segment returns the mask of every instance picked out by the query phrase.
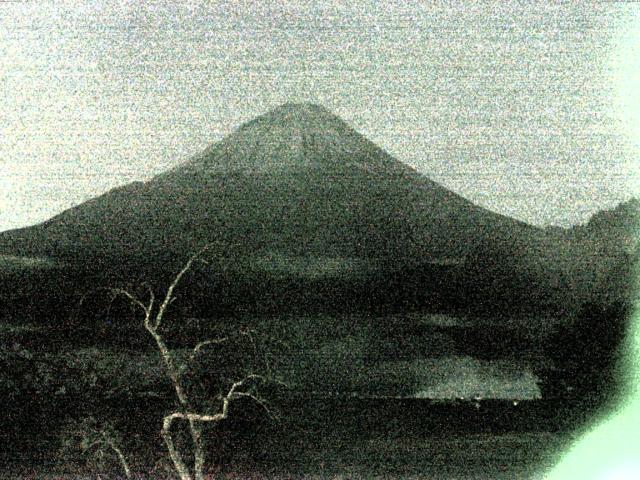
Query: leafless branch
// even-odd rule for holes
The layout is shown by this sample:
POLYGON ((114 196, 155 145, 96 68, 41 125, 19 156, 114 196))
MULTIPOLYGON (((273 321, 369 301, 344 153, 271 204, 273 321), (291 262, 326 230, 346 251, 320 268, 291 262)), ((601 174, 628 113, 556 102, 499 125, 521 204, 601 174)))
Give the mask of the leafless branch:
POLYGON ((175 289, 180 282, 183 276, 189 271, 193 264, 211 245, 207 244, 197 252, 188 260, 184 266, 174 278, 174 279, 168 288, 164 299, 158 310, 155 321, 155 327, 156 329, 160 327, 163 317, 167 308, 174 298, 173 293, 175 289))
POLYGON ((81 433, 87 441, 89 437, 95 438, 82 447, 85 452, 88 452, 97 447, 95 453, 100 456, 104 456, 104 448, 110 449, 116 456, 125 473, 126 478, 128 479, 132 478, 129 464, 123 452, 118 445, 112 434, 108 431, 102 428, 95 426, 91 426, 90 424, 85 426, 81 433))
POLYGON ((103 431, 102 434, 104 440, 107 444, 115 453, 122 467, 125 472, 127 478, 130 479, 131 477, 131 473, 129 465, 122 451, 109 435, 103 431))
POLYGON ((222 338, 211 339, 200 342, 195 345, 190 356, 190 361, 193 361, 200 351, 202 349, 207 346, 212 345, 218 345, 224 343, 228 341, 228 337, 220 337, 222 338))
POLYGON ((242 397, 247 397, 252 399, 264 406, 264 401, 260 399, 256 396, 247 392, 238 391, 238 389, 244 386, 252 380, 258 380, 267 381, 262 375, 250 374, 243 379, 233 383, 222 399, 223 404, 221 412, 214 414, 205 414, 190 412, 174 412, 164 417, 164 424, 168 431, 174 419, 182 419, 191 421, 208 422, 215 422, 223 420, 227 418, 229 405, 234 399, 242 397))
POLYGON ((112 288, 111 291, 113 295, 113 300, 118 296, 123 296, 130 300, 133 305, 140 307, 145 314, 149 313, 148 312, 148 306, 146 305, 135 296, 126 290, 121 288, 112 288))
POLYGON ((151 312, 153 305, 155 301, 155 294, 153 289, 146 281, 142 284, 146 286, 149 293, 149 304, 148 311, 151 312))
POLYGON ((233 395, 238 398, 242 397, 251 399, 252 400, 261 407, 262 407, 268 416, 273 419, 278 418, 272 411, 265 400, 253 394, 246 392, 237 392, 233 395))
POLYGON ((111 305, 115 299, 118 295, 114 293, 112 288, 108 287, 97 287, 99 288, 94 288, 87 291, 82 294, 72 314, 72 318, 75 319, 77 318, 81 309, 85 302, 89 297, 98 293, 102 291, 107 291, 112 294, 110 300, 109 304, 108 309, 110 309, 111 305))
MULTIPOLYGON (((220 422, 228 417, 230 404, 234 401, 243 398, 250 399, 266 411, 269 416, 274 417, 268 405, 256 392, 258 382, 267 382, 267 377, 253 373, 231 384, 226 392, 217 397, 221 402, 218 412, 212 414, 193 411, 194 403, 187 385, 182 359, 168 347, 160 328, 168 308, 175 300, 175 290, 196 261, 208 262, 199 257, 210 247, 206 245, 189 259, 173 279, 167 289, 158 308, 154 309, 156 299, 153 288, 145 283, 141 284, 148 289, 148 304, 125 288, 111 288, 112 301, 119 296, 125 297, 133 306, 141 309, 145 313, 144 326, 154 339, 158 348, 180 405, 179 410, 164 416, 161 433, 171 460, 181 480, 204 480, 205 447, 203 433, 203 422, 220 422), (193 464, 189 466, 174 444, 171 429, 174 420, 182 420, 187 421, 192 440, 193 464)), ((241 336, 248 336, 254 355, 258 356, 260 352, 254 336, 257 332, 252 329, 244 329, 234 334, 213 338, 198 342, 190 353, 189 359, 192 361, 207 347, 224 343, 241 336)), ((117 455, 124 468, 126 459, 115 443, 111 442, 105 436, 105 440, 117 455)), ((270 370, 267 358, 267 372, 270 370)), ((245 351, 247 347, 238 347, 245 351)), ((274 383, 285 384, 274 380, 274 383)))

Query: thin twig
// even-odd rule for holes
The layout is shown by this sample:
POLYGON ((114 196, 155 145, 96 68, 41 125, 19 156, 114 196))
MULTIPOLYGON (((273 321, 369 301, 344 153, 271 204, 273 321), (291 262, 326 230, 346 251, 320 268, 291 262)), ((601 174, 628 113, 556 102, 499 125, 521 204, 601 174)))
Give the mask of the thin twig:
POLYGON ((148 312, 148 306, 147 306, 135 296, 126 290, 121 288, 113 288, 110 289, 114 296, 113 299, 120 295, 124 296, 129 299, 131 303, 141 308, 146 315, 148 312))
POLYGON ((211 245, 207 244, 193 255, 175 277, 173 281, 168 288, 164 300, 161 305, 156 316, 155 325, 156 329, 160 327, 164 314, 168 306, 173 300, 173 292, 185 274, 190 269, 193 264, 211 245))
POLYGON ((228 337, 220 337, 222 338, 211 339, 200 342, 194 346, 190 356, 190 361, 194 361, 195 357, 197 356, 201 349, 209 345, 218 345, 228 341, 228 337))
POLYGON ((131 477, 131 473, 130 468, 126 459, 126 458, 121 450, 115 443, 112 438, 110 438, 103 430, 101 433, 109 447, 114 451, 117 456, 119 461, 125 472, 127 478, 130 479, 131 477))

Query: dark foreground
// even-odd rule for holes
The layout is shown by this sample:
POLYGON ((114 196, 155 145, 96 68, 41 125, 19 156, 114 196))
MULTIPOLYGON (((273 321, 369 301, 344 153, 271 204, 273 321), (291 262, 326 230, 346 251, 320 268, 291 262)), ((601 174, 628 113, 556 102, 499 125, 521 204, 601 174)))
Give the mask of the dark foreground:
MULTIPOLYGON (((279 420, 266 420, 248 406, 239 408, 234 420, 208 431, 209 463, 216 466, 210 473, 218 478, 285 479, 330 478, 501 479, 538 479, 555 464, 573 436, 570 409, 540 402, 514 404, 510 402, 460 402, 438 403, 425 400, 317 398, 287 399, 278 401, 279 420)), ((1 478, 99 478, 119 478, 121 471, 113 458, 103 458, 101 463, 67 442, 66 449, 63 445, 71 414, 82 416, 95 413, 96 405, 58 402, 57 409, 44 408, 34 409, 28 422, 23 422, 20 431, 6 432, 4 443, 1 478)), ((102 406, 98 417, 115 419, 133 470, 140 473, 140 478, 171 478, 159 434, 162 402, 155 400, 146 402, 116 402, 102 406)))
MULTIPOLYGON (((234 465, 226 465, 219 470, 210 472, 221 478, 234 479, 246 478, 257 479, 269 478, 286 479, 316 478, 321 479, 371 478, 460 479, 538 479, 557 462, 557 451, 562 451, 566 441, 558 435, 540 432, 529 433, 490 435, 469 435, 452 437, 400 438, 363 438, 356 441, 336 438, 313 439, 311 448, 300 449, 299 445, 281 445, 281 452, 271 452, 282 457, 289 457, 285 462, 278 465, 260 462, 254 463, 247 459, 234 465), (291 446, 295 452, 288 450, 291 446)), ((96 478, 98 472, 85 470, 76 465, 49 466, 36 459, 33 465, 28 465, 30 459, 25 459, 27 463, 8 465, 1 478, 96 478)), ((157 467, 145 469, 137 467, 141 478, 167 478, 166 469, 157 467)), ((100 472, 102 478, 119 478, 122 474, 115 468, 100 472)))

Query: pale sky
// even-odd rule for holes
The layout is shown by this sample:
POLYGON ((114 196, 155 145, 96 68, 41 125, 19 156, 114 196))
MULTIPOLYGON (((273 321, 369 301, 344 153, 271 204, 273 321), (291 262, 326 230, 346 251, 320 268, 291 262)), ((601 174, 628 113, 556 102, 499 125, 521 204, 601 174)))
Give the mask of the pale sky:
POLYGON ((391 154, 472 201, 496 211, 539 225, 583 222, 596 211, 638 194, 638 160, 640 156, 640 3, 588 3, 553 5, 549 2, 440 2, 437 6, 406 2, 148 2, 28 2, 0 2, 0 231, 33 224, 121 184, 150 177, 189 158, 242 123, 287 101, 309 101, 326 106, 391 154))

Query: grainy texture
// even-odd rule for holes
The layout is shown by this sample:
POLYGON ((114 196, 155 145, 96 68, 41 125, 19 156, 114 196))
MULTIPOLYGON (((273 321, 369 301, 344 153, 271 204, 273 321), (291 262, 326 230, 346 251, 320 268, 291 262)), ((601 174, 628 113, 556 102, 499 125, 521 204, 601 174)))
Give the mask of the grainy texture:
POLYGON ((633 2, 543 2, 509 1, 494 3, 441 2, 437 5, 408 2, 266 2, 165 2, 92 2, 82 5, 53 2, 2 2, 0 10, 0 110, 0 159, 0 230, 32 224, 118 185, 152 176, 198 152, 235 126, 287 101, 309 101, 325 105, 393 155, 477 203, 532 223, 566 225, 585 221, 593 212, 628 197, 633 186, 628 180, 638 156, 639 114, 638 85, 639 6, 633 2))
POLYGON ((0 2, 0 396, 4 419, 0 428, 0 477, 5 478, 180 478, 187 480, 254 478, 538 479, 553 466, 594 419, 615 412, 608 422, 573 447, 556 475, 585 479, 613 467, 640 470, 637 407, 623 398, 638 398, 630 315, 637 300, 633 275, 638 262, 640 114, 640 4, 609 2, 317 2, 162 1, 0 2))

